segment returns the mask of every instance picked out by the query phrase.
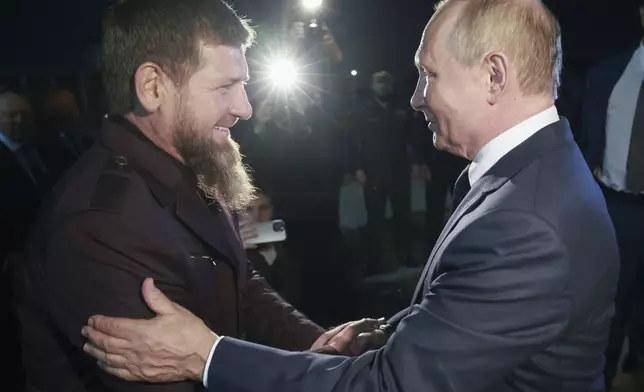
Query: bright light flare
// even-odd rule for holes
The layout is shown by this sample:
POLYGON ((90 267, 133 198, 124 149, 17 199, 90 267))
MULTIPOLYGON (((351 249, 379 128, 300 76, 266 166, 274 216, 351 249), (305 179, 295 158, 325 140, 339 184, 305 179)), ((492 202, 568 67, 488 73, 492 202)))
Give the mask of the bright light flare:
POLYGON ((273 85, 277 87, 283 88, 287 88, 291 87, 296 84, 298 80, 297 69, 294 63, 287 59, 278 59, 273 62, 269 67, 269 78, 273 85))
POLYGON ((305 10, 310 12, 314 12, 318 10, 322 7, 323 0, 301 0, 301 5, 305 10))
POLYGON ((351 70, 350 74, 353 76, 357 76, 358 73, 357 70, 353 69, 355 70, 351 70))

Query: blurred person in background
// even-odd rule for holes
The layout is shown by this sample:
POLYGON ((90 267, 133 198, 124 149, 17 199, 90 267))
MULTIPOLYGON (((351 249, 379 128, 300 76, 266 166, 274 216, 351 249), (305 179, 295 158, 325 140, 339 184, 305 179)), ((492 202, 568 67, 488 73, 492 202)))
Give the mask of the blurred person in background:
POLYGON ((288 238, 285 244, 290 256, 302 263, 301 268, 304 289, 302 293, 305 311, 317 320, 335 323, 335 317, 328 314, 326 303, 330 300, 324 286, 328 274, 337 275, 337 262, 341 261, 337 255, 341 244, 338 226, 338 193, 341 169, 340 129, 332 110, 328 110, 322 95, 316 90, 301 89, 288 96, 272 96, 258 105, 258 115, 253 128, 255 132, 253 146, 249 146, 248 157, 256 180, 271 190, 271 198, 276 217, 285 221, 288 229, 288 238))
POLYGON ((44 98, 39 122, 39 135, 38 142, 42 156, 47 165, 54 182, 57 181, 64 173, 81 155, 91 144, 92 140, 84 129, 79 107, 75 96, 71 91, 60 88, 56 88, 48 93, 44 98))
POLYGON ((369 272, 374 273, 394 268, 397 263, 407 264, 411 263, 411 243, 410 239, 411 221, 411 203, 412 151, 414 147, 408 125, 408 110, 397 104, 393 89, 394 77, 383 70, 372 74, 371 95, 363 100, 358 101, 347 126, 350 139, 348 178, 353 178, 364 186, 364 194, 368 220, 369 272), (387 230, 385 213, 387 200, 391 203, 394 227, 395 265, 390 261, 385 247, 387 230))
POLYGON ((249 260, 260 275, 264 277, 274 290, 295 307, 301 306, 302 300, 302 286, 301 265, 288 255, 283 243, 269 243, 254 245, 247 242, 257 236, 254 227, 255 223, 268 222, 274 220, 274 211, 270 195, 265 189, 258 189, 257 196, 240 220, 240 235, 249 260))
POLYGON ((11 377, 3 381, 3 385, 21 390, 22 373, 19 341, 15 338, 18 334, 13 311, 10 306, 13 296, 10 280, 10 252, 22 246, 28 232, 33 217, 48 186, 49 174, 39 154, 34 140, 36 132, 33 120, 34 116, 31 105, 25 96, 8 90, 0 92, 0 234, 0 322, 9 337, 3 343, 2 355, 8 365, 7 372, 11 377))
POLYGON ((4 257, 10 249, 19 244, 25 235, 34 212, 42 196, 49 186, 50 178, 50 173, 40 154, 36 141, 36 131, 32 107, 26 97, 10 91, 0 93, 0 184, 1 188, 0 197, 0 210, 2 234, 0 253, 0 257, 4 257))
MULTIPOLYGON (((615 304, 616 311, 606 352, 606 374, 607 389, 611 389, 611 382, 617 373, 625 337, 629 336, 629 351, 623 370, 629 373, 635 373, 642 370, 644 363, 644 279, 644 172, 644 45, 641 41, 636 47, 608 59, 597 65, 589 71, 582 106, 581 124, 582 128, 580 145, 588 163, 603 191, 616 232, 621 255, 621 272, 615 304)), ((644 27, 644 4, 638 10, 644 27)))

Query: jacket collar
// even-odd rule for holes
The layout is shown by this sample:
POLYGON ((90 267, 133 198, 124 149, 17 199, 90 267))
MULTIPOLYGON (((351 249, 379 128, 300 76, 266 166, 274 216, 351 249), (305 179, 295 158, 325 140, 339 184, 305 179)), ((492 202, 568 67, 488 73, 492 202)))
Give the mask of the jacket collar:
POLYGON ((139 129, 123 117, 110 117, 104 121, 99 140, 106 147, 117 155, 125 157, 127 161, 143 179, 154 196, 164 208, 174 212, 183 223, 205 243, 222 255, 235 267, 243 258, 244 251, 236 231, 232 215, 215 202, 209 205, 198 191, 196 176, 190 169, 158 147, 141 133, 139 129))
POLYGON ((436 253, 453 229, 464 216, 476 209, 488 195, 496 191, 524 168, 544 155, 563 146, 575 142, 568 121, 563 117, 561 120, 545 127, 536 133, 521 144, 509 152, 502 158, 472 186, 472 188, 451 216, 434 247, 416 288, 413 298, 413 306, 422 290, 426 278, 433 275, 438 263, 435 259, 436 253))

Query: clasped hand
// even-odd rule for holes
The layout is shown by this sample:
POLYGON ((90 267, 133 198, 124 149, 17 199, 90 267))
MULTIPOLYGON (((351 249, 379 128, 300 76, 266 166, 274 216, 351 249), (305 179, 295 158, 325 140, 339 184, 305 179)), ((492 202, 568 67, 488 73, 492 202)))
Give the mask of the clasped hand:
MULTIPOLYGON (((88 340, 82 349, 98 360, 98 365, 107 372, 125 380, 155 382, 171 382, 189 380, 201 381, 210 350, 218 337, 196 316, 181 306, 169 300, 160 290, 156 288, 152 279, 145 279, 142 290, 144 299, 149 307, 158 315, 151 320, 138 320, 100 316, 92 316, 81 332, 88 340)), ((367 350, 379 348, 387 342, 384 320, 363 319, 338 326, 321 335, 312 346, 311 350, 328 353, 332 352, 344 355, 358 355, 367 350)))

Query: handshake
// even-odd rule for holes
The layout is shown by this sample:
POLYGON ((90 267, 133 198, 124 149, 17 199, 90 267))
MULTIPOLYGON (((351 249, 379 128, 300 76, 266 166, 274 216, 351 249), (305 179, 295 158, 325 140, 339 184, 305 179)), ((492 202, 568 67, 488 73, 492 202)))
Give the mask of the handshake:
MULTIPOLYGON (((98 316, 92 316, 81 332, 87 341, 82 349, 98 360, 98 365, 107 372, 120 378, 131 381, 144 381, 156 383, 190 380, 202 381, 209 357, 217 351, 217 346, 222 337, 218 336, 205 325, 202 320, 183 307, 171 301, 156 287, 151 279, 145 279, 142 291, 145 302, 157 316, 148 320, 139 320, 98 316)), ((349 322, 334 328, 321 335, 313 344, 309 351, 319 353, 352 356, 360 355, 368 350, 380 348, 385 344, 389 336, 389 328, 384 319, 363 319, 358 321, 349 322)))
POLYGON ((336 355, 357 356, 369 350, 377 349, 383 346, 388 339, 390 326, 385 323, 385 318, 377 319, 364 319, 357 321, 349 322, 334 328, 321 335, 311 347, 311 351, 327 354, 336 355))

